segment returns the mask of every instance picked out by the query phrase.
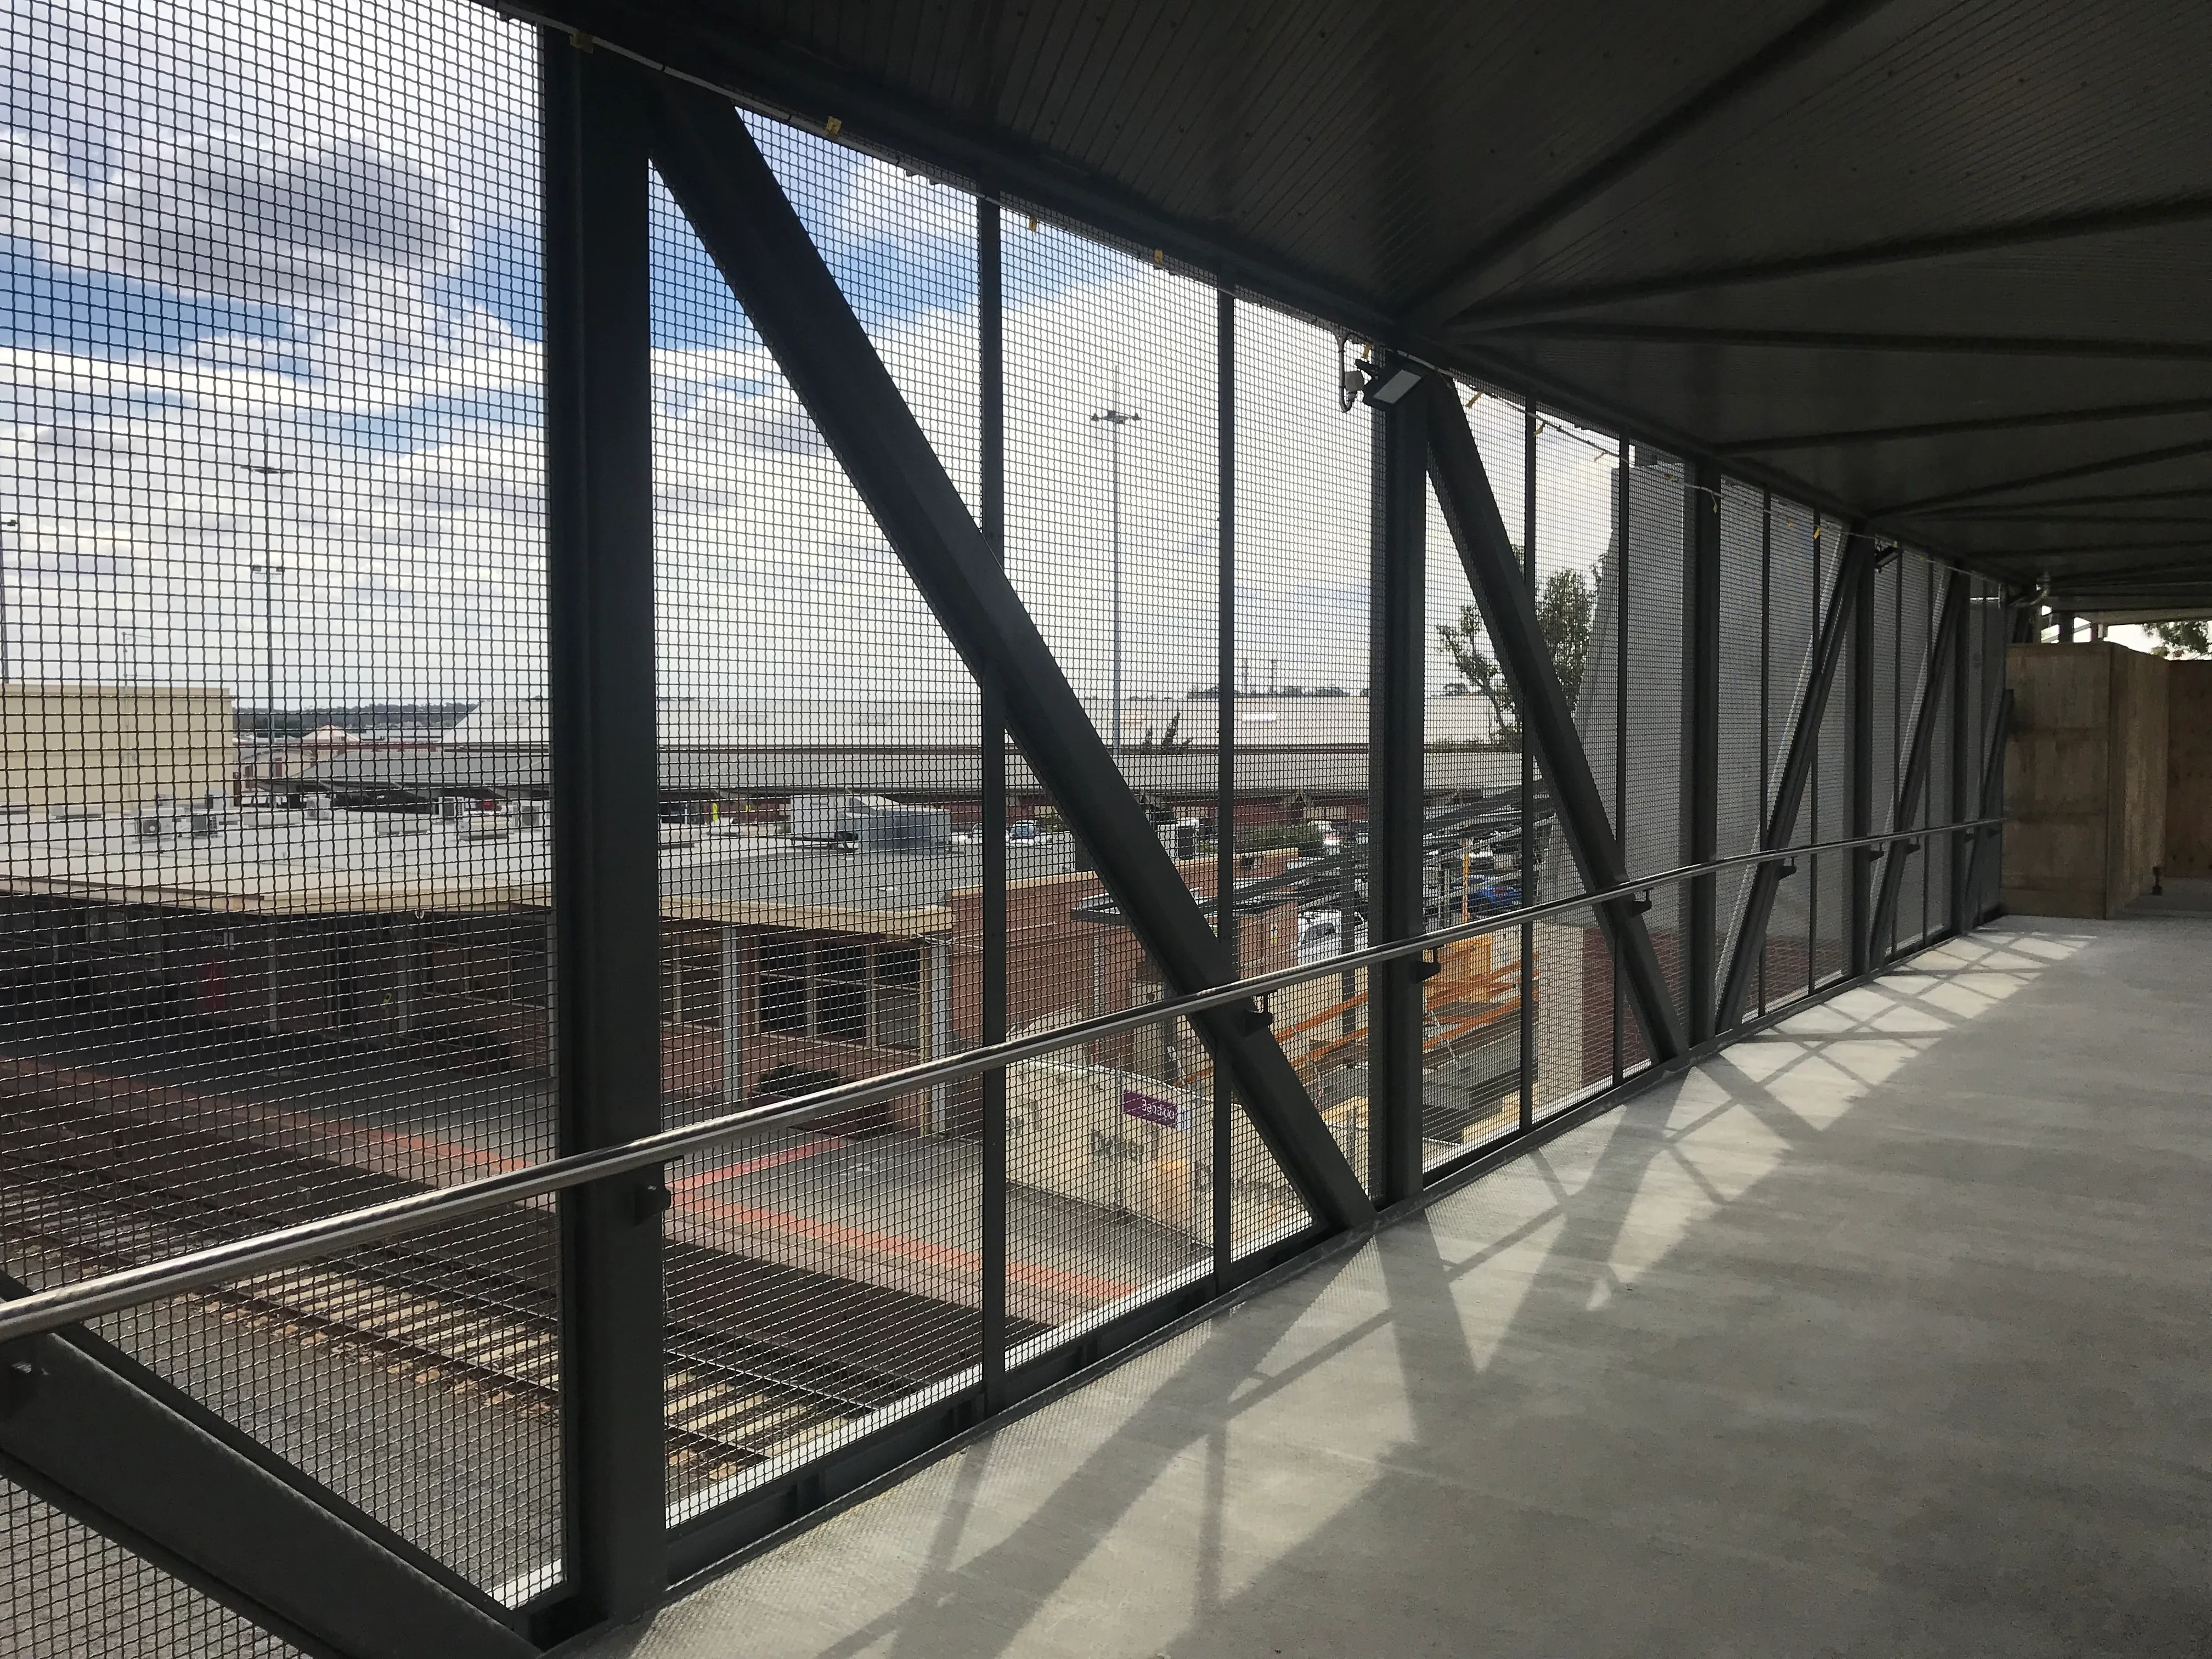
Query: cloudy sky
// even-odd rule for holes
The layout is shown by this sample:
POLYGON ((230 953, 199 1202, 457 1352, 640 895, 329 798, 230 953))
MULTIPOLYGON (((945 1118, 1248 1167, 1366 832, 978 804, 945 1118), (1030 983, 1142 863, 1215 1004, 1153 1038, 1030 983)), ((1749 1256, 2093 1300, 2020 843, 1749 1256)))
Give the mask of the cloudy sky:
MULTIPOLYGON (((530 696, 544 690, 534 49, 529 32, 464 0, 318 4, 15 0, 0 66, 0 188, 8 268, 6 428, 0 438, 0 545, 9 669, 15 678, 224 685, 247 705, 279 705, 530 696)), ((1009 562, 1016 581, 1085 698, 1103 704, 1112 666, 1113 460, 1107 408, 1135 415, 1121 432, 1123 687, 1129 696, 1179 692, 1215 678, 1215 300, 1210 291, 1010 211, 1006 222, 1009 562)), ((653 241, 656 457, 664 688, 672 697, 963 697, 965 675, 672 204, 659 196, 653 241)), ((1368 416, 1336 408, 1337 342, 1327 333, 1245 305, 1239 310, 1239 640, 1253 683, 1366 684, 1368 416)), ((975 205, 963 195, 811 136, 757 123, 763 144, 954 477, 975 499, 975 205)), ((1604 550, 1612 475, 1606 440, 1552 429, 1538 441, 1540 562, 1587 565, 1604 550)), ((1492 396, 1472 409, 1510 523, 1521 515, 1521 414, 1492 396)), ((1467 598, 1439 524, 1432 526, 1431 613, 1449 617, 1467 598)))

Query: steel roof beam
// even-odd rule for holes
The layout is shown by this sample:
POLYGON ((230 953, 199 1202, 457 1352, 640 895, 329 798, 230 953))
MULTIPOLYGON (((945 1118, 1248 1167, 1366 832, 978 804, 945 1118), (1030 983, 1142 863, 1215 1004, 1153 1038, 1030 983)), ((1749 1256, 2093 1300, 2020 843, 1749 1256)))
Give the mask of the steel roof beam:
POLYGON ((1802 433, 1735 440, 1717 445, 1715 453, 1723 458, 1805 449, 1828 448, 1992 432, 2054 428, 2122 421, 2212 414, 2212 397, 2157 402, 1961 418, 1946 421, 1802 433))
POLYGON ((2087 237, 2212 221, 2212 198, 2190 198, 1995 225, 1975 230, 1908 238, 1570 289, 1507 295, 1469 306, 1448 320, 1455 327, 1482 328, 1507 326, 1623 305, 1732 288, 1815 278, 1909 264, 1924 264, 2087 237))
POLYGON ((1453 329, 1454 337, 1508 343, 1516 337, 1544 339, 1577 339, 1671 347, 1724 347, 1840 352, 2142 360, 2179 362, 2212 361, 2212 341, 1896 333, 1568 319, 1485 331, 1453 329))
POLYGON ((1871 517, 1878 522, 1915 514, 1932 509, 2094 476, 2212 453, 2212 437, 2148 450, 2133 452, 2064 468, 2044 471, 1882 507, 1871 517))
POLYGON ((2118 584, 2138 582, 2154 585, 2162 590, 2184 592, 2212 591, 2212 570, 2199 563, 2188 565, 2114 572, 2092 571, 2069 580, 2069 592, 2098 592, 2118 584))
POLYGON ((2029 561, 2112 554, 2117 555, 2203 548, 2208 544, 2208 537, 2195 537, 2142 541, 2108 540, 2085 544, 1976 549, 1975 556, 1984 559, 2029 561))
POLYGON ((2192 486, 2135 493, 2116 493, 2047 498, 2033 501, 1986 505, 1966 505, 1932 511, 1925 516, 1947 519, 1997 518, 2041 507, 2122 506, 2132 503, 2212 499, 2212 486, 2192 486))
MULTIPOLYGON (((1213 989, 1235 971, 1042 635, 738 113, 727 99, 657 75, 648 77, 653 158, 667 186, 953 645, 979 683, 1004 689, 1006 726, 1092 856, 1096 867, 1176 994, 1213 989)), ((1255 1005, 1246 1004, 1194 1017, 1206 1044, 1228 1070, 1260 1135, 1323 1225, 1339 1231, 1370 1221, 1375 1209, 1255 1005)))
POLYGON ((1838 37, 1883 8, 1889 0, 1832 0, 1636 132, 1605 155, 1481 240, 1458 261, 1453 271, 1416 299, 1411 313, 1417 320, 1431 324, 1449 318, 1468 304, 1483 277, 1502 262, 1630 175, 1666 154, 1711 121, 1823 50, 1838 37))
POLYGON ((2040 514, 2008 508, 1969 519, 1950 519, 1948 522, 1975 526, 2013 525, 2055 528, 2085 529, 2099 526, 2134 527, 2212 526, 2212 515, 2178 514, 2103 514, 2080 512, 2040 514))

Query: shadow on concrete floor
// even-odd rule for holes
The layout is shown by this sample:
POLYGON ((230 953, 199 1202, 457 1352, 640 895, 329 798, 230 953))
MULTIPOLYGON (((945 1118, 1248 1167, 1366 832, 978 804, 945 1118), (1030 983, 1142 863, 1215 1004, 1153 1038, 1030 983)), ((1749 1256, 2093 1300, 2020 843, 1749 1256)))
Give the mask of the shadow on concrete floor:
POLYGON ((1878 984, 1803 1014, 1436 1205, 1350 1258, 1236 1308, 592 1648, 595 1659, 1115 1655, 1134 1659, 1346 1655, 2201 1654, 2212 1620, 2202 1529, 2212 1498, 2212 1366, 2202 1288, 2212 1263, 2212 1136, 2201 1094, 2212 927, 2126 924, 2010 925, 1932 951, 1878 984))

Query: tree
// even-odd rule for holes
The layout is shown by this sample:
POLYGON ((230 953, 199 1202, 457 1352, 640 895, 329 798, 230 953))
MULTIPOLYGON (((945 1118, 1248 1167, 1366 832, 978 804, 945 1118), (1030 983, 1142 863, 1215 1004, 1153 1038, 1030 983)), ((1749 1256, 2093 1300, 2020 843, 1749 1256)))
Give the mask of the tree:
POLYGON ((1587 665, 1592 631, 1596 571, 1595 566, 1589 576, 1573 569, 1553 572, 1543 583, 1538 605, 1538 622, 1570 708, 1577 703, 1587 665))
POLYGON ((2212 633, 2209 633, 2207 619, 2154 623, 2149 629, 2160 642, 2154 650, 2153 654, 2163 657, 2179 656, 2212 657, 2212 633))
MULTIPOLYGON (((1542 583, 1536 607, 1537 625, 1571 708, 1577 701, 1589 662, 1598 567, 1587 573, 1572 569, 1553 572, 1542 583)), ((1438 625, 1438 639, 1465 684, 1488 701, 1497 724, 1497 746, 1515 752, 1522 747, 1522 720, 1513 692, 1487 648, 1487 633, 1477 605, 1463 605, 1456 621, 1438 625)))

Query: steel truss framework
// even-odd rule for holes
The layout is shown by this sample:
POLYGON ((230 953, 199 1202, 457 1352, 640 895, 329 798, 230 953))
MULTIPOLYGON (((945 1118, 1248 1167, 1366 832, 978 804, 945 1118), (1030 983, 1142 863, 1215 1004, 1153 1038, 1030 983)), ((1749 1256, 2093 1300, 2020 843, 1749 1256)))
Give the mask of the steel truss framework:
MULTIPOLYGON (((1951 573, 1891 799, 1875 800, 1875 539, 1851 538, 1826 586, 1739 915, 1717 915, 1723 475, 1717 460, 1695 461, 1684 494, 1679 870, 1632 872, 1537 617, 1533 570, 1518 556, 1452 380, 1384 351, 1368 382, 1373 432, 1373 1133, 1368 1169, 1355 1170, 1269 1029, 1005 573, 1000 210, 979 204, 982 465, 980 524, 948 477, 734 106, 720 97, 549 31, 543 39, 550 593, 562 1152, 592 1155, 660 1129, 647 168, 656 168, 982 691, 986 1051, 1006 1038, 1003 733, 1010 734, 1085 848, 1217 1060, 1216 1101, 1239 1104, 1311 1213, 1312 1225, 1256 1253, 1230 1249, 1225 1182, 1215 1187, 1212 1270, 1009 1364, 1004 1064, 982 1065, 981 1363, 973 1383, 672 1528, 665 1517, 660 1217, 668 1196, 652 1159, 561 1189, 567 1533, 562 1583, 513 1613, 71 1329, 24 1338, 9 1349, 0 1461, 13 1478, 310 1653, 521 1654, 637 1612, 674 1583, 1310 1254, 1360 1236, 1707 1053, 1778 1009, 1765 1004, 1762 966, 1824 732, 1840 708, 1849 754, 1849 968, 1797 994, 1825 996, 1892 960, 1915 834, 1950 848, 1947 912, 1926 937, 1976 925, 1998 799, 2004 702, 1967 729, 1968 578, 1951 573), (1425 495, 1432 485, 1606 945, 1655 1063, 1539 1120, 1525 1073, 1534 1070, 1528 994, 1518 1125, 1424 1174, 1421 1079, 1425 495), (1673 988, 1647 918, 1650 885, 1684 893, 1673 988), (1950 756, 1946 822, 1923 823, 1938 750, 1950 756)), ((1234 805, 1235 300, 1218 305, 1220 805, 1234 805)), ((1226 1168, 1230 1113, 1214 1114, 1216 1167, 1226 1168)))

